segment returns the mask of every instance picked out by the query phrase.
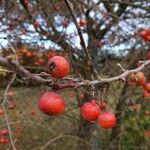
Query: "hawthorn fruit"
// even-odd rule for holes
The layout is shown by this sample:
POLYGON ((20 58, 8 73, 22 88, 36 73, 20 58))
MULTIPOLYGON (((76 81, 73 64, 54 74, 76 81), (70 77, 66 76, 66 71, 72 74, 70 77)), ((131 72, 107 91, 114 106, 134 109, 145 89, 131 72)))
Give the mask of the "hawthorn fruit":
POLYGON ((54 77, 57 78, 61 78, 66 77, 69 73, 69 65, 68 61, 63 57, 61 56, 55 56, 51 58, 48 60, 49 73, 54 77))
POLYGON ((65 104, 64 100, 61 96, 56 93, 52 92, 45 92, 40 98, 38 104, 39 109, 44 113, 49 115, 52 116, 57 116, 63 114, 65 110, 65 104))
POLYGON ((101 127, 105 129, 112 128, 116 126, 116 124, 117 120, 114 114, 110 112, 103 112, 105 113, 101 113, 98 118, 98 122, 101 127))
POLYGON ((89 102, 84 103, 82 107, 81 108, 81 113, 83 118, 88 121, 96 121, 98 117, 101 112, 100 108, 96 101, 94 100, 92 100, 89 102))

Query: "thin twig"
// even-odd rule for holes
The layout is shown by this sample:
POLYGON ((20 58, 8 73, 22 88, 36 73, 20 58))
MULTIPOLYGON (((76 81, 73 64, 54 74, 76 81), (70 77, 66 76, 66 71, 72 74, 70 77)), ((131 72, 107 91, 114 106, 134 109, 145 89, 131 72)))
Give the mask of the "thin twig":
POLYGON ((60 135, 52 139, 43 146, 42 145, 41 150, 44 150, 46 148, 52 143, 61 138, 72 138, 80 141, 86 144, 91 147, 91 144, 85 141, 79 137, 78 136, 68 135, 60 135))
POLYGON ((68 0, 64 0, 67 6, 72 17, 74 22, 77 29, 80 40, 80 44, 85 52, 85 53, 87 57, 87 61, 88 67, 89 65, 94 75, 98 78, 99 78, 99 76, 97 72, 94 68, 94 67, 91 56, 90 55, 89 51, 86 46, 82 33, 81 29, 78 24, 75 13, 73 9, 73 4, 68 0))
POLYGON ((7 94, 10 87, 14 81, 16 77, 16 74, 14 74, 12 78, 6 88, 4 93, 4 97, 2 103, 2 107, 4 111, 4 114, 6 122, 7 127, 9 132, 9 136, 10 140, 13 150, 16 150, 16 147, 15 147, 13 138, 11 129, 8 117, 7 112, 5 106, 5 105, 7 101, 7 94))

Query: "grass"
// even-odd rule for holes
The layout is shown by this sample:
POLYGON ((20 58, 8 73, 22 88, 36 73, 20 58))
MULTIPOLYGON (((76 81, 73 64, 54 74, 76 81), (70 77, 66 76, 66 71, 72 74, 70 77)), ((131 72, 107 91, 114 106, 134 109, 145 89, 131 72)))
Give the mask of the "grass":
MULTIPOLYGON (((67 105, 67 109, 65 114, 59 117, 55 118, 53 118, 40 112, 37 105, 38 100, 41 94, 41 88, 35 87, 19 87, 17 88, 12 88, 12 89, 15 93, 15 99, 14 99, 17 105, 17 107, 13 110, 7 109, 7 111, 9 119, 13 133, 13 138, 16 140, 15 145, 19 150, 23 149, 24 150, 32 149, 43 146, 45 144, 52 139, 60 135, 69 134, 73 134, 74 130, 76 130, 78 126, 79 115, 74 115, 80 112, 75 108, 76 104, 75 97, 71 97, 66 93, 65 92, 61 93, 65 98, 67 105), (17 138, 14 136, 18 136, 17 138)), ((49 149, 60 149, 57 147, 61 147, 62 150, 68 149, 70 147, 74 147, 72 146, 76 143, 74 139, 69 139, 69 140, 70 141, 66 143, 68 140, 66 137, 64 142, 60 137, 60 139, 55 142, 57 143, 53 142, 48 148, 49 149)), ((4 121, 4 116, 0 116, 0 129, 6 128, 5 119, 4 121)), ((1 89, 1 93, 3 93, 3 89, 1 89)), ((73 93, 73 91, 69 91, 69 93, 73 93)))
MULTIPOLYGON (((77 147, 80 143, 89 145, 89 149, 91 149, 91 146, 94 147, 93 142, 89 143, 86 143, 80 139, 77 135, 80 122, 80 110, 77 106, 76 96, 73 90, 62 90, 58 92, 63 96, 65 100, 67 105, 65 114, 59 117, 54 118, 44 114, 39 111, 37 104, 39 98, 42 93, 43 89, 46 90, 45 87, 17 87, 10 89, 15 92, 14 100, 18 106, 13 110, 7 109, 8 116, 11 127, 13 133, 13 137, 17 150, 34 150, 39 149, 45 145, 49 142, 45 150, 77 150, 77 147)), ((131 113, 128 117, 128 114, 125 119, 124 130, 122 134, 122 141, 120 142, 120 146, 123 150, 134 149, 140 148, 138 143, 141 143, 141 149, 146 149, 149 143, 149 139, 145 139, 140 133, 144 133, 137 131, 141 131, 141 127, 136 119, 137 114, 143 126, 146 125, 147 130, 149 127, 148 121, 144 121, 142 118, 142 115, 140 115, 135 112, 128 112, 128 108, 126 111, 127 114, 131 113), (137 130, 136 135, 133 129, 137 130), (133 127, 133 118, 135 122, 133 127)), ((95 129, 92 135, 92 140, 99 140, 99 148, 103 149, 107 149, 107 146, 109 142, 108 139, 110 131, 106 131, 98 127, 97 123, 96 125, 91 124, 95 129)), ((109 102, 109 110, 114 110, 117 100, 119 96, 118 88, 120 90, 122 85, 117 84, 110 87, 110 91, 107 98, 109 102), (113 93, 114 89, 117 89, 117 92, 113 93)), ((0 117, 0 130, 6 128, 6 124, 4 119, 4 115, 0 117)), ((0 150, 4 150, 11 146, 10 144, 8 145, 0 145, 0 150)), ((132 99, 136 98, 140 94, 133 94, 134 90, 134 88, 129 91, 132 95, 136 95, 132 99)), ((4 90, 5 89, 0 90, 1 97, 4 90)), ((139 92, 141 91, 139 88, 139 92)))

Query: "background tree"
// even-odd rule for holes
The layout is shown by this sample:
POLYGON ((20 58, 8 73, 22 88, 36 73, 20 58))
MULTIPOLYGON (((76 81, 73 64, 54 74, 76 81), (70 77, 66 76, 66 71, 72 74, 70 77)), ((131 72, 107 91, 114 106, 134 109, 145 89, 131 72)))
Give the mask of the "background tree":
MULTIPOLYGON (((5 90, 2 105, 4 107, 7 100, 6 96, 11 84, 27 85, 43 85, 55 91, 62 90, 65 94, 69 93, 70 87, 75 94, 75 106, 79 107, 72 109, 77 113, 67 118, 77 116, 76 127, 65 132, 70 135, 56 135, 56 141, 64 137, 75 138, 79 143, 71 147, 78 149, 92 149, 99 149, 99 147, 109 147, 109 149, 117 149, 130 145, 134 147, 139 146, 149 148, 148 139, 143 139, 145 131, 149 129, 148 123, 149 119, 139 119, 142 115, 149 107, 145 101, 141 91, 142 87, 131 87, 127 85, 126 78, 130 73, 137 72, 143 69, 148 82, 149 80, 149 67, 145 68, 150 62, 146 61, 149 48, 149 40, 141 39, 140 31, 150 28, 149 20, 150 14, 150 2, 147 0, 139 1, 141 0, 104 0, 100 1, 96 0, 44 0, 21 0, 17 1, 9 0, 1 1, 0 23, 1 49, 0 64, 3 66, 2 71, 5 76, 6 82, 8 88, 5 90), (109 109, 114 111, 118 120, 117 125, 111 132, 103 131, 97 126, 80 118, 79 112, 78 108, 85 102, 92 98, 100 99, 106 100, 109 109), (70 64, 71 72, 68 77, 58 80, 53 79, 48 73, 48 59, 55 55, 60 55, 66 57, 70 64), (139 60, 145 61, 138 68, 137 64, 139 60), (139 131, 139 128, 143 130, 140 133, 133 136, 135 132, 139 131), (138 117, 137 122, 133 120, 135 113, 138 117), (133 126, 128 125, 128 121, 130 124, 135 123, 133 126), (8 76, 11 81, 8 84, 8 76), (136 135, 136 140, 134 139, 136 135)), ((13 149, 15 149, 13 131, 10 138, 13 149)), ((47 148, 51 141, 41 148, 47 148)), ((8 128, 10 126, 6 117, 6 121, 8 128)), ((73 125, 73 120, 65 119, 70 121, 73 125)), ((42 123, 49 122, 48 119, 42 123)), ((54 145, 56 149, 60 148, 54 145)), ((70 112, 69 107, 67 112, 70 112)))

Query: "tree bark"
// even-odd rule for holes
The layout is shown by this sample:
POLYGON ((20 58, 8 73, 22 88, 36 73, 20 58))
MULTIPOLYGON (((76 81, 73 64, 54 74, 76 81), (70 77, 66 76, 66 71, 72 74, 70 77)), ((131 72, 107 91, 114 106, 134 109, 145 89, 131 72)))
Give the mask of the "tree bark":
POLYGON ((115 150, 119 149, 119 145, 121 144, 119 144, 121 139, 120 132, 121 134, 122 125, 123 117, 126 104, 126 100, 128 96, 128 86, 129 85, 125 84, 122 90, 121 95, 117 104, 115 112, 116 112, 117 122, 117 123, 116 127, 112 129, 112 132, 109 139, 110 143, 109 141, 110 145, 109 143, 109 150, 115 150))
MULTIPOLYGON (((81 115, 80 117, 80 121, 78 129, 78 135, 82 140, 86 140, 85 141, 90 143, 93 129, 93 124, 89 122, 84 120, 81 115)), ((87 90, 84 92, 84 96, 85 96, 83 100, 80 101, 81 107, 83 103, 90 100, 91 98, 91 94, 90 96, 91 90, 92 89, 88 87, 84 90, 87 90)), ((79 142, 77 148, 77 150, 89 150, 90 148, 89 146, 84 143, 79 142)), ((83 75, 85 79, 91 79, 92 74, 90 71, 85 74, 85 72, 83 72, 83 75)))

